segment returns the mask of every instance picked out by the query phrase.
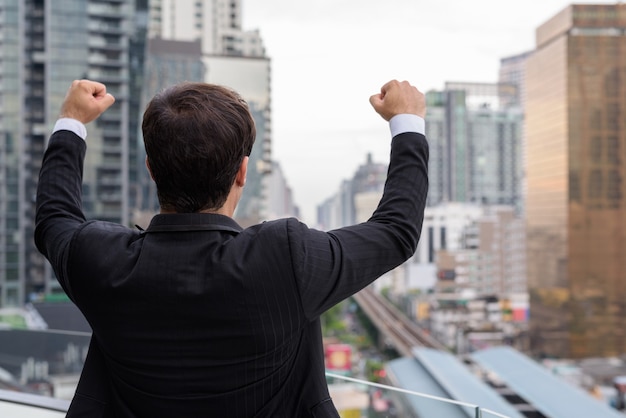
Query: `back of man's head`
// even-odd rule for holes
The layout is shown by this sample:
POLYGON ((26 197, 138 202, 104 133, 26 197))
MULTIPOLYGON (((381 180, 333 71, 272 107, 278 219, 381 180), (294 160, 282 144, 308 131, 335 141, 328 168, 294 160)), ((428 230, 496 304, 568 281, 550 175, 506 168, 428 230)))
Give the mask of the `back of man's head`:
POLYGON ((250 155, 256 134, 254 122, 246 103, 236 92, 224 87, 210 84, 189 82, 173 86, 156 95, 149 104, 144 114, 142 127, 145 146, 151 173, 157 186, 159 200, 162 210, 187 213, 219 209, 225 202, 243 158, 250 155))

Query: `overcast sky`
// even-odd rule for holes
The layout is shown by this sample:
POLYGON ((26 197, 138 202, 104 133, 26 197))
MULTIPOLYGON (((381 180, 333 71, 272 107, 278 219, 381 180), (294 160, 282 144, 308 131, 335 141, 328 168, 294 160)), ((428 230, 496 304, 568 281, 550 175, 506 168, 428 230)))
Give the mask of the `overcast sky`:
MULTIPOLYGON (((280 163, 302 211, 302 220, 314 226, 316 206, 336 192, 342 180, 351 178, 358 166, 365 162, 367 153, 372 153, 376 162, 387 163, 390 141, 386 123, 371 109, 368 100, 389 79, 408 80, 421 90, 442 89, 446 81, 496 82, 499 60, 534 48, 535 28, 571 3, 563 0, 333 0, 243 0, 244 29, 259 29, 272 64, 272 99, 273 159, 280 163)), ((591 0, 583 3, 608 3, 591 0)))

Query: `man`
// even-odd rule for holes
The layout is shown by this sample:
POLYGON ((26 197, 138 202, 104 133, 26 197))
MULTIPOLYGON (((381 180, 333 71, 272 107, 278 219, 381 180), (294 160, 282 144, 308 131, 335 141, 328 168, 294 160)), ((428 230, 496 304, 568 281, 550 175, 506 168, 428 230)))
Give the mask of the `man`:
POLYGON ((64 290, 84 314, 94 331, 89 354, 68 416, 175 417, 339 417, 326 386, 319 316, 327 309, 355 293, 386 272, 401 264, 414 253, 419 239, 427 190, 428 147, 424 134, 425 99, 422 93, 406 82, 391 81, 369 99, 374 108, 390 125, 393 137, 387 183, 378 208, 367 222, 327 232, 313 230, 292 218, 263 223, 243 230, 232 218, 246 181, 248 158, 255 135, 253 120, 244 101, 234 92, 219 86, 188 82, 163 91, 152 100, 144 114, 143 129, 148 168, 157 186, 161 210, 143 233, 110 223, 86 220, 81 209, 81 176, 86 147, 84 125, 96 118, 115 102, 101 83, 81 79, 71 85, 43 160, 38 189, 35 240, 40 251, 49 259, 64 290))

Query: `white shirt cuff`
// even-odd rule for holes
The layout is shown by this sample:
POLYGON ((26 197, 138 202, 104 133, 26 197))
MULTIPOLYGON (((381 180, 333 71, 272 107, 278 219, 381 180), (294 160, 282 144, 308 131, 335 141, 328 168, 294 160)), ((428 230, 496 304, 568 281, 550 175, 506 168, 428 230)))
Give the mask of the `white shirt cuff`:
POLYGON ((391 132, 392 138, 401 133, 412 132, 419 133, 425 135, 425 120, 421 117, 414 114, 399 114, 394 116, 389 120, 389 124, 391 132))
POLYGON ((85 125, 81 122, 75 119, 69 118, 61 118, 56 121, 53 131, 53 133, 62 130, 68 130, 74 133, 80 137, 85 140, 87 135, 87 131, 85 125))

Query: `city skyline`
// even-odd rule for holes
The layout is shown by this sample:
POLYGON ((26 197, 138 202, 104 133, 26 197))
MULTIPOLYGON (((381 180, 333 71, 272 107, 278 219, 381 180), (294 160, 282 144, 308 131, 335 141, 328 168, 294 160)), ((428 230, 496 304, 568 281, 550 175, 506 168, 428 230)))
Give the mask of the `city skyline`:
MULTIPOLYGON (((6 0, 20 20, 5 19, 0 27, 5 38, 5 52, 4 71, 3 157, 5 230, 0 232, 5 270, 0 272, 0 309, 32 297, 36 305, 64 298, 48 264, 33 257, 31 214, 34 202, 30 201, 47 136, 46 123, 61 102, 70 72, 104 82, 118 99, 118 106, 90 126, 84 193, 86 215, 133 225, 133 211, 142 205, 145 227, 157 207, 156 191, 144 165, 138 127, 145 102, 160 88, 186 79, 233 86, 248 101, 258 132, 237 223, 242 225, 296 214, 311 227, 330 229, 367 220, 375 208, 384 186, 390 139, 387 125, 371 108, 367 99, 389 78, 409 80, 424 92, 429 106, 426 131, 430 143, 429 192, 420 241, 412 258, 371 285, 455 354, 478 352, 489 345, 510 345, 530 356, 566 359, 612 358, 607 367, 595 366, 594 382, 605 385, 625 367, 612 361, 626 351, 624 323, 626 308, 626 275, 622 268, 626 239, 626 199, 625 132, 626 6, 622 2, 586 1, 618 7, 573 7, 574 2, 547 0, 540 5, 479 0, 471 3, 449 0, 427 5, 409 0, 390 0, 383 5, 374 0, 323 0, 307 5, 280 0, 267 0, 264 4, 242 0, 154 0, 152 13, 138 7, 135 30, 130 11, 136 0, 68 0, 66 8, 26 7, 29 3, 6 0), (85 23, 71 26, 72 40, 56 27, 59 16, 85 23), (86 17, 69 4, 85 4, 86 17)), ((526 407, 545 407, 538 402, 520 397, 526 407)), ((397 353, 419 358, 416 350, 402 352, 398 343, 397 353)), ((589 374, 577 384, 587 391, 589 374)), ((366 303, 356 295, 356 301, 366 314, 366 303)), ((391 377, 397 361, 384 369, 391 377)), ((381 339, 392 340, 381 325, 381 339)), ((393 385, 409 388, 396 377, 393 385)), ((512 362, 507 369, 523 367, 512 362)))
MULTIPOLYGON (((390 78, 407 79, 423 91, 442 89, 446 81, 496 82, 501 58, 518 54, 534 48, 536 28, 573 2, 561 0, 549 0, 530 6, 526 3, 483 0, 468 2, 449 0, 428 4, 404 0, 386 2, 345 0, 338 2, 326 1, 302 4, 279 0, 269 0, 262 3, 243 0, 243 29, 259 29, 272 63, 272 114, 273 158, 281 164, 306 223, 314 224, 316 207, 338 190, 342 181, 351 177, 368 153, 372 153, 375 162, 388 162, 389 140, 387 125, 371 109, 367 99, 390 78)), ((609 4, 613 2, 591 0, 580 3, 609 4)))

